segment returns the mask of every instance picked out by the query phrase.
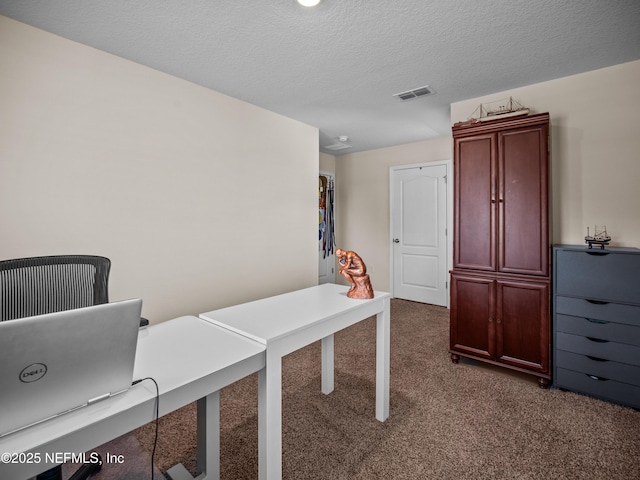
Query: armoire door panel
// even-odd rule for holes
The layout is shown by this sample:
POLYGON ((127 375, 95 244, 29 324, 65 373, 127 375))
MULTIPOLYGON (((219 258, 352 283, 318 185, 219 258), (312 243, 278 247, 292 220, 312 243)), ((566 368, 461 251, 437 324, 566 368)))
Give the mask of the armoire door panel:
POLYGON ((513 281, 497 281, 496 346, 497 359, 502 362, 519 367, 542 372, 549 372, 549 352, 550 348, 549 339, 550 324, 549 309, 549 283, 529 283, 513 281))
POLYGON ((489 359, 494 358, 494 323, 493 319, 495 291, 495 281, 486 278, 451 275, 452 283, 451 287, 452 297, 451 308, 450 341, 451 349, 461 352, 465 352, 472 355, 489 359))
POLYGON ((495 161, 496 135, 479 135, 473 137, 457 139, 454 146, 456 151, 455 172, 455 228, 454 251, 454 267, 492 271, 496 270, 495 249, 495 198, 496 194, 495 177, 495 161))
POLYGON ((498 209, 498 272, 548 276, 549 263, 547 167, 546 155, 548 134, 546 126, 531 127, 505 131, 498 134, 498 209))

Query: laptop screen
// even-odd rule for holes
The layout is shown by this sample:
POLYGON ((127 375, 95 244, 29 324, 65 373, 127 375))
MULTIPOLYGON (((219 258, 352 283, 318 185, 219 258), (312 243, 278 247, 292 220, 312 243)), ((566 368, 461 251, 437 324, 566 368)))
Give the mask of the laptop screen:
POLYGON ((140 319, 142 300, 133 299, 123 301, 0 322, 0 430, 1 436, 127 390, 131 386, 140 319))

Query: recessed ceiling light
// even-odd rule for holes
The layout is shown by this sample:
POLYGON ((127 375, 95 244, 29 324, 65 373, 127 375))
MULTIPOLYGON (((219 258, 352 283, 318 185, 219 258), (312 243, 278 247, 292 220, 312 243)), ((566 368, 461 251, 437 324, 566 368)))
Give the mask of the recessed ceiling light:
POLYGON ((307 7, 313 7, 319 4, 321 0, 297 0, 300 5, 307 7))

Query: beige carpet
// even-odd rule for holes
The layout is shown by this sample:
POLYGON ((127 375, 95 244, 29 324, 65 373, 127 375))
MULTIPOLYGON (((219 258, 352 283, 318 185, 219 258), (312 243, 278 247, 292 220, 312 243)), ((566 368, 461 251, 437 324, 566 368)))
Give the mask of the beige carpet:
MULTIPOLYGON (((535 378, 471 362, 451 363, 448 354, 448 313, 447 309, 401 300, 392 300, 391 321, 391 404, 389 420, 382 424, 375 420, 375 319, 370 319, 336 334, 336 390, 327 396, 320 393, 320 346, 318 342, 288 356, 283 361, 283 468, 285 480, 324 479, 330 480, 413 479, 525 480, 542 479, 619 480, 640 479, 640 412, 573 393, 539 389, 535 378)), ((257 479, 257 375, 253 375, 224 389, 221 394, 222 480, 257 479)), ((195 407, 190 405, 161 419, 156 465, 163 471, 180 461, 193 471, 195 448, 195 407)), ((150 478, 148 460, 153 441, 153 426, 148 425, 132 433, 123 445, 106 444, 102 449, 117 448, 127 459, 122 469, 105 467, 95 480, 150 478), (126 476, 129 464, 137 471, 135 478, 126 476)))

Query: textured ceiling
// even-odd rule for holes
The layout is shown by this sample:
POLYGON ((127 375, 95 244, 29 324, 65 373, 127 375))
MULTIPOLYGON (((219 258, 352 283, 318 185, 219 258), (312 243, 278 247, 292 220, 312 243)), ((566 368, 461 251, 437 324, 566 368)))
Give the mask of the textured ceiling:
POLYGON ((193 82, 320 128, 320 150, 337 155, 444 136, 450 133, 449 103, 626 62, 640 59, 640 0, 323 0, 318 7, 306 8, 291 0, 0 0, 0 14, 193 82), (429 84, 437 94, 405 102, 396 101, 393 94, 429 84), (341 135, 347 135, 352 148, 335 152, 322 148, 335 143, 341 135))

